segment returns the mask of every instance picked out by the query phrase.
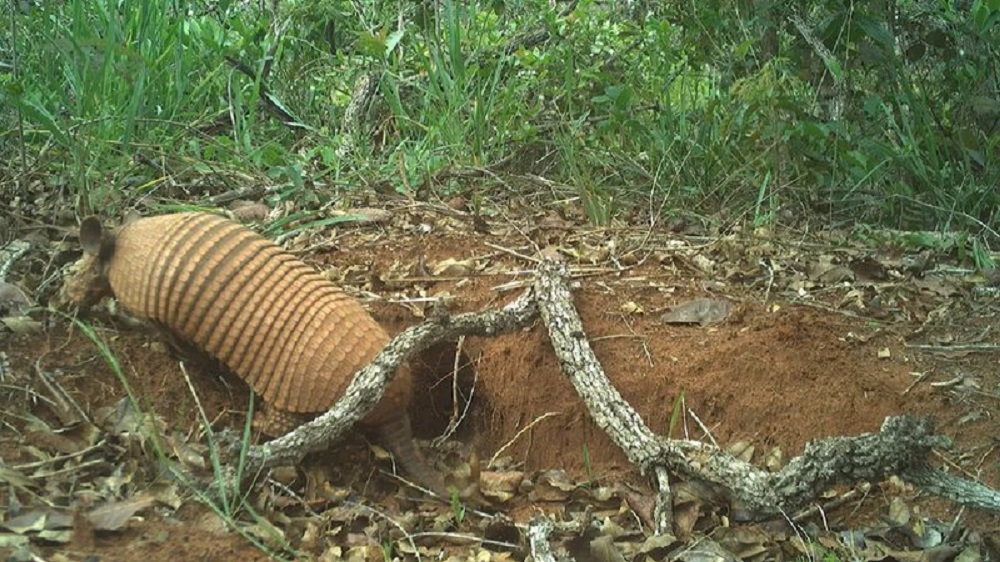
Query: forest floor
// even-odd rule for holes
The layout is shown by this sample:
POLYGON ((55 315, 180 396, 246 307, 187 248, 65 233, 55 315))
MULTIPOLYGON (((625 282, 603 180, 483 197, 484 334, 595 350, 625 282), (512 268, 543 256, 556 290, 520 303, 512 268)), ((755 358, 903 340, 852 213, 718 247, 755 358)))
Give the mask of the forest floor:
MULTIPOLYGON (((998 516, 943 501, 899 481, 874 482, 865 491, 789 528, 786 521, 732 524, 724 502, 702 500, 672 542, 651 544, 643 510, 654 490, 596 424, 560 368, 541 323, 517 333, 461 341, 439 347, 420 362, 411 413, 425 452, 443 467, 505 481, 514 473, 520 483, 480 514, 426 498, 391 476, 391 463, 379 448, 353 432, 325 454, 310 457, 297 470, 273 475, 248 492, 247 500, 261 516, 221 517, 158 468, 162 462, 132 426, 101 424, 126 393, 93 343, 62 316, 31 314, 40 323, 0 332, 3 378, 0 498, 7 514, 0 551, 15 559, 27 549, 43 560, 146 561, 308 559, 383 559, 389 545, 396 556, 523 560, 529 549, 523 525, 540 512, 562 522, 587 517, 600 524, 598 535, 557 533, 552 540, 579 560, 615 560, 600 540, 611 541, 627 560, 660 559, 708 536, 747 561, 816 555, 803 544, 817 544, 840 555, 916 560, 928 551, 994 553, 998 516), (452 420, 460 423, 445 445, 430 446, 452 420), (912 532, 918 519, 923 529, 939 529, 936 540, 912 532), (845 545, 843 530, 865 539, 845 545)), ((995 318, 1000 301, 981 290, 989 280, 949 265, 946 257, 912 250, 894 240, 860 243, 844 233, 708 232, 696 227, 588 229, 574 207, 512 209, 519 220, 472 219, 457 202, 450 207, 412 203, 372 213, 380 219, 299 236, 287 245, 358 297, 379 321, 395 333, 429 315, 430 299, 445 298, 451 313, 492 309, 511 301, 531 282, 538 248, 555 247, 570 261, 576 305, 595 353, 612 383, 654 432, 665 435, 678 399, 684 402, 671 436, 717 443, 723 450, 740 443, 745 457, 760 465, 778 450, 787 461, 812 440, 877 431, 886 417, 905 413, 932 416, 956 445, 936 458, 937 465, 994 487, 1000 484, 997 404, 1000 386, 995 318), (661 317, 677 305, 704 298, 731 303, 717 322, 673 323, 661 317)), ((173 462, 207 466, 206 439, 198 413, 199 403, 215 428, 242 427, 249 395, 238 379, 188 368, 195 396, 178 364, 149 331, 98 313, 87 318, 113 353, 143 407, 154 413, 173 462)), ((45 290, 32 291, 40 265, 71 261, 76 241, 65 233, 34 245, 8 278, 44 304, 45 290)), ((847 485, 817 500, 819 506, 851 490, 847 485)))

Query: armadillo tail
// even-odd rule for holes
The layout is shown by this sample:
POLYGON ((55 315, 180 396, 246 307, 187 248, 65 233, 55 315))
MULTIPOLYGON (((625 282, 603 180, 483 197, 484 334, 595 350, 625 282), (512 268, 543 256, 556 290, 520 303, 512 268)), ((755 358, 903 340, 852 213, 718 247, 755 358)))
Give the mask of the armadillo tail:
POLYGON ((415 445, 408 413, 404 413, 378 426, 377 430, 380 440, 393 454, 396 460, 410 477, 420 484, 443 498, 449 498, 449 492, 440 473, 433 469, 415 445))

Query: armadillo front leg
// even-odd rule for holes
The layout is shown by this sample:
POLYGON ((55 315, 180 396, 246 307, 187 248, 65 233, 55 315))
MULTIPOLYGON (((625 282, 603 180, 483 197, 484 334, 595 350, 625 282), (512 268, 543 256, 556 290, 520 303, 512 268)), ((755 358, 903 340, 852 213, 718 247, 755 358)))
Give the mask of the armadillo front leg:
POLYGON ((409 415, 404 412, 400 415, 393 418, 377 426, 380 441, 391 451, 406 473, 412 476, 418 484, 422 485, 443 498, 449 498, 449 493, 440 474, 432 468, 415 445, 411 427, 409 415))

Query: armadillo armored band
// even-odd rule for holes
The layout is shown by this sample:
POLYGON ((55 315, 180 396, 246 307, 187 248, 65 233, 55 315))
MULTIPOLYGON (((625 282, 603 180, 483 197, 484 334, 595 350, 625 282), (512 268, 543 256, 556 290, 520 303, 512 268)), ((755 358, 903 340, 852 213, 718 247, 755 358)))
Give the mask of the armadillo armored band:
MULTIPOLYGON (((284 432, 314 414, 327 410, 340 398, 356 371, 368 364, 387 342, 389 337, 360 304, 295 257, 253 231, 221 217, 200 213, 183 213, 140 219, 127 223, 114 237, 106 233, 96 218, 87 218, 81 226, 81 240, 85 253, 74 275, 67 280, 58 299, 89 306, 111 291, 131 313, 151 321, 174 340, 208 353, 245 381, 263 398, 271 422, 258 427, 284 432)), ((411 375, 404 365, 387 389, 382 399, 361 423, 377 427, 384 442, 413 476, 439 494, 447 495, 441 476, 429 467, 413 444, 407 408, 411 395, 411 375)))
MULTIPOLYGON (((340 397, 356 371, 368 364, 389 339, 384 330, 359 303, 277 244, 238 224, 210 214, 184 213, 140 219, 123 227, 117 234, 107 273, 113 291, 125 308, 168 329, 213 355, 249 384, 273 408, 294 413, 324 412, 340 397)), ((404 410, 410 399, 409 373, 402 371, 364 422, 377 425, 404 410)))

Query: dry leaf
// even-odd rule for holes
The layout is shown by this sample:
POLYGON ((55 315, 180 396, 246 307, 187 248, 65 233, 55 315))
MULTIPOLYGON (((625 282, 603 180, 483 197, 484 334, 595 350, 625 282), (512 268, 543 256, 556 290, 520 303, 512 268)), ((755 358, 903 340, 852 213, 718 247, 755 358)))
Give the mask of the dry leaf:
POLYGON ((576 483, 572 481, 563 469, 542 471, 537 478, 534 489, 532 493, 533 498, 540 501, 559 501, 565 499, 569 494, 573 490, 577 487, 576 483))
POLYGON ((89 511, 86 516, 93 529, 99 531, 120 531, 136 513, 154 504, 155 499, 152 495, 142 494, 130 499, 106 504, 89 511))
POLYGON ((726 528, 718 537, 721 545, 727 551, 733 553, 741 560, 747 561, 754 560, 774 560, 776 556, 774 538, 763 527, 747 525, 726 528))
POLYGON ((4 281, 0 281, 0 314, 16 317, 23 315, 27 309, 31 307, 31 301, 19 287, 10 283, 4 281))
POLYGON ((668 559, 683 562, 742 562, 739 558, 732 553, 723 548, 720 544, 710 539, 699 540, 696 548, 680 547, 677 552, 667 558, 668 559))
POLYGON ((503 472, 491 471, 480 471, 479 484, 480 492, 489 499, 503 502, 509 500, 517 493, 525 476, 524 472, 514 471, 507 471, 503 472))
POLYGON ((750 441, 742 440, 733 443, 726 449, 731 455, 744 462, 750 462, 754 456, 755 448, 750 441))
POLYGON ((25 316, 9 316, 0 319, 7 328, 12 332, 16 334, 32 334, 41 332, 42 328, 42 323, 25 316))
POLYGON ((344 216, 353 217, 357 223, 364 224, 380 224, 389 222, 392 216, 392 212, 386 209, 372 208, 355 208, 344 211, 334 211, 331 216, 344 216))
POLYGON ((81 424, 72 431, 58 433, 46 428, 42 428, 28 432, 25 436, 27 441, 43 450, 53 450, 65 454, 73 454, 84 450, 93 445, 100 436, 100 432, 96 427, 89 424, 81 424))
POLYGON ((591 560, 598 562, 624 562, 625 558, 615 546, 613 538, 607 535, 603 535, 598 537, 590 542, 590 548, 591 560))
POLYGON ((638 304, 633 301, 627 301, 620 306, 620 311, 627 314, 643 314, 644 310, 642 306, 638 304))
POLYGON ((651 535, 647 537, 637 549, 635 554, 644 556, 636 556, 634 560, 666 560, 670 558, 667 555, 670 550, 679 546, 678 539, 670 534, 663 534, 661 535, 651 535))
POLYGON ((686 324, 697 323, 703 326, 717 324, 725 320, 729 315, 732 309, 732 305, 728 300, 720 299, 697 299, 680 304, 661 316, 661 322, 669 324, 686 324))
POLYGON ((474 262, 471 260, 457 260, 451 258, 440 261, 431 268, 431 274, 435 277, 461 277, 468 276, 474 269, 474 262))
POLYGON ((270 212, 269 207, 263 203, 246 201, 234 201, 230 206, 232 218, 240 222, 257 222, 266 220, 270 212))
POLYGON ((765 458, 765 465, 768 470, 772 472, 778 472, 784 465, 783 453, 780 447, 773 447, 767 454, 765 458))
POLYGON ((54 510, 34 509, 22 513, 3 523, 2 526, 15 533, 26 534, 49 541, 63 543, 68 542, 71 538, 73 523, 73 515, 54 510))
POLYGON ((29 538, 23 535, 12 533, 0 533, 0 549, 7 549, 22 548, 28 546, 30 542, 29 538))

